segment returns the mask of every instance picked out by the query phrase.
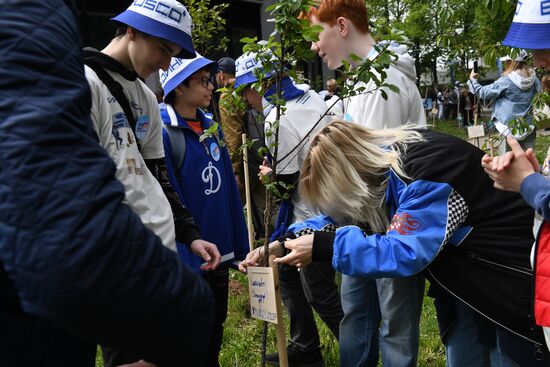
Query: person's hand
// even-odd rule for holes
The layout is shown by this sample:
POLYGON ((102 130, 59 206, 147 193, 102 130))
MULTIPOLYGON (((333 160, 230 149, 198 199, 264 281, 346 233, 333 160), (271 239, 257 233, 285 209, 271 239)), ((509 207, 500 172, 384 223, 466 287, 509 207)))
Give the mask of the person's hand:
POLYGON ((117 367, 157 367, 157 365, 147 362, 143 360, 140 360, 140 361, 128 364, 120 365, 117 367))
POLYGON ((491 157, 487 154, 482 157, 482 166, 488 174, 487 170, 488 171, 501 172, 510 166, 510 164, 514 158, 514 152, 506 152, 504 156, 499 156, 491 157))
POLYGON ((474 69, 472 69, 470 75, 470 79, 477 79, 477 78, 479 74, 480 73, 476 73, 475 74, 474 69))
POLYGON ((539 165, 533 150, 530 147, 527 151, 523 151, 518 141, 511 136, 507 136, 508 145, 512 148, 512 152, 507 152, 504 156, 492 157, 485 155, 482 159, 481 164, 485 171, 494 182, 494 188, 508 191, 519 192, 523 181, 526 177, 538 171, 539 165))
POLYGON ((313 239, 313 235, 305 235, 293 240, 289 240, 285 241, 285 247, 291 251, 289 254, 283 257, 274 260, 276 263, 285 264, 302 268, 311 263, 312 259, 313 239))
POLYGON ((259 174, 260 180, 262 176, 267 176, 271 174, 272 174, 272 169, 270 166, 264 165, 260 165, 259 168, 259 174))
POLYGON ((263 258, 263 246, 261 246, 249 252, 244 260, 239 263, 238 267, 239 271, 246 275, 247 272, 247 268, 250 266, 259 266, 259 265, 263 258))
POLYGON ((262 180, 264 178, 262 177, 271 175, 273 170, 272 169, 268 161, 267 157, 264 157, 262 164, 262 165, 259 166, 259 171, 258 176, 260 180, 261 182, 262 180))
MULTIPOLYGON (((245 274, 247 273, 247 268, 250 266, 259 266, 262 261, 264 257, 264 246, 260 246, 247 254, 246 258, 240 262, 238 267, 241 272, 245 274)), ((282 256, 284 252, 280 242, 276 240, 269 244, 269 253, 276 256, 282 256)))
POLYGON ((207 263, 200 266, 200 270, 208 271, 216 269, 220 263, 221 257, 216 245, 207 241, 200 239, 196 239, 191 243, 190 248, 193 253, 201 258, 207 263))
POLYGON ((539 170, 539 164, 536 158, 534 151, 530 148, 525 151, 521 148, 521 146, 513 136, 507 136, 507 144, 512 148, 512 152, 507 152, 504 156, 490 157, 486 154, 482 159, 482 166, 487 169, 494 171, 501 172, 509 167, 514 159, 519 159, 520 163, 524 164, 523 168, 531 172, 531 170, 525 163, 524 159, 526 158, 531 165, 533 171, 538 172, 539 170))

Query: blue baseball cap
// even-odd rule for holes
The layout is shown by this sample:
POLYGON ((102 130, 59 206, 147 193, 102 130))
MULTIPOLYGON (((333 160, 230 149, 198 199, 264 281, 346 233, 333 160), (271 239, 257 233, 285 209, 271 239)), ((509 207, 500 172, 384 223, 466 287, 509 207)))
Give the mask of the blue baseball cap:
POLYGON ((135 0, 126 10, 110 20, 125 24, 142 32, 149 35, 155 36, 180 46, 182 51, 176 57, 183 58, 195 58, 195 52, 191 36, 192 20, 190 15, 185 6, 175 0, 135 0))
POLYGON ((517 4, 515 16, 503 43, 503 45, 516 48, 535 49, 550 49, 550 2, 537 0, 519 0, 517 4))
POLYGON ((190 59, 172 58, 170 65, 166 71, 160 71, 160 80, 164 93, 164 97, 165 97, 180 84, 196 72, 207 66, 210 66, 210 72, 213 76, 217 69, 217 63, 200 55, 201 54, 196 53, 194 58, 190 59))

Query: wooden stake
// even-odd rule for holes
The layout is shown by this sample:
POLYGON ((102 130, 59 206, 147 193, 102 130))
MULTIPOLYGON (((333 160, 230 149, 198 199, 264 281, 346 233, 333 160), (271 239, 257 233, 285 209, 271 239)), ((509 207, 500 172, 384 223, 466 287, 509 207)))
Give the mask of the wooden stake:
POLYGON ((244 146, 243 153, 243 166, 245 182, 245 195, 246 201, 247 223, 248 235, 249 243, 249 247, 250 251, 254 250, 254 229, 252 219, 252 210, 250 188, 250 181, 248 167, 248 154, 246 134, 242 134, 242 142, 244 146))
POLYGON ((273 262, 276 256, 272 255, 269 258, 269 263, 273 270, 273 275, 275 286, 275 290, 277 313, 277 323, 275 326, 276 330, 278 351, 279 362, 279 366, 284 367, 288 367, 288 361, 286 341, 286 337, 284 325, 283 314, 283 310, 280 291, 279 282, 278 265, 273 262))

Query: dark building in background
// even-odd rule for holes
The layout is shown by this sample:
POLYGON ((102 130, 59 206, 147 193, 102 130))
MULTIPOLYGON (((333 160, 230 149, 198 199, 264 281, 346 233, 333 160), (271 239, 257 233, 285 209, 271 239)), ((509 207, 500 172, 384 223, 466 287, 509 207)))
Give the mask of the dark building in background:
MULTIPOLYGON (((219 53, 207 56, 212 59, 216 60, 224 56, 236 58, 242 54, 242 45, 239 40, 244 37, 258 37, 258 39, 265 39, 273 32, 274 26, 268 20, 269 16, 264 9, 275 2, 275 0, 212 0, 211 4, 230 3, 224 15, 226 22, 226 35, 229 40, 226 53, 219 53)), ((100 49, 106 46, 114 36, 115 28, 109 19, 125 10, 131 2, 130 0, 115 0, 105 1, 83 0, 75 0, 80 25, 82 41, 84 46, 90 46, 100 49)), ((328 70, 318 56, 313 62, 304 63, 303 68, 304 75, 317 90, 324 89, 324 81, 334 76, 334 72, 328 70)), ((186 1, 181 1, 184 5, 186 1)))
MULTIPOLYGON (((98 48, 103 47, 110 41, 114 34, 116 28, 110 23, 109 19, 126 9, 131 2, 127 0, 93 1, 91 0, 76 0, 75 2, 79 18, 82 39, 85 46, 90 46, 98 48)), ((217 0, 211 0, 213 5, 225 2, 231 4, 225 12, 226 24, 226 30, 227 36, 230 40, 227 52, 230 56, 234 57, 239 56, 242 50, 239 40, 244 37, 257 37, 261 39, 263 35, 262 30, 262 20, 263 6, 262 1, 254 0, 229 1, 217 0)), ((185 0, 181 2, 185 5, 185 0)))
POLYGON ((126 9, 130 3, 129 1, 111 0, 107 2, 84 0, 75 0, 81 33, 82 42, 84 46, 91 46, 100 49, 106 46, 114 36, 115 28, 109 19, 126 9))

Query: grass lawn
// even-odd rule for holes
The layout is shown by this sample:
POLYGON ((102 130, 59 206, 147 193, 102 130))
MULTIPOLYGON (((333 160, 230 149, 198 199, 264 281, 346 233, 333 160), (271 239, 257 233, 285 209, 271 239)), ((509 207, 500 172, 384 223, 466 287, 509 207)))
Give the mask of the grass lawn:
MULTIPOLYGON (((223 367, 251 367, 260 365, 262 323, 249 317, 248 312, 248 294, 246 277, 235 271, 231 272, 229 306, 228 316, 225 325, 224 342, 220 357, 220 362, 223 367)), ((420 328, 420 346, 418 366, 445 366, 445 358, 444 349, 440 341, 435 312, 432 299, 425 297, 420 328)), ((338 344, 322 321, 317 316, 317 323, 319 330, 326 367, 338 367, 338 344)), ((465 139, 467 135, 466 128, 458 127, 454 121, 442 121, 438 123, 435 129, 465 139)), ((538 136, 536 150, 538 159, 542 162, 550 143, 550 136, 538 136)), ((268 348, 268 353, 276 350, 274 327, 269 327, 268 348)), ((103 367, 102 359, 98 353, 96 367, 103 367)), ((285 322, 288 337, 288 321, 285 317, 285 322)))
MULTIPOLYGON (((248 303, 247 280, 243 275, 232 271, 231 278, 231 291, 228 317, 225 325, 224 342, 220 357, 220 363, 222 367, 260 366, 262 322, 249 318, 247 308, 248 303)), ((421 336, 420 341, 419 366, 428 366, 441 367, 445 366, 444 348, 440 342, 435 312, 432 298, 425 297, 420 330, 421 336)), ((317 323, 321 340, 323 354, 326 367, 339 367, 338 346, 337 342, 323 322, 316 316, 317 323)), ((269 326, 268 353, 276 350, 276 344, 274 328, 269 326)), ((288 337, 288 320, 285 316, 285 324, 288 337)))
POLYGON ((535 151, 538 161, 542 164, 546 156, 548 149, 550 145, 550 135, 542 136, 538 135, 536 141, 535 151))

